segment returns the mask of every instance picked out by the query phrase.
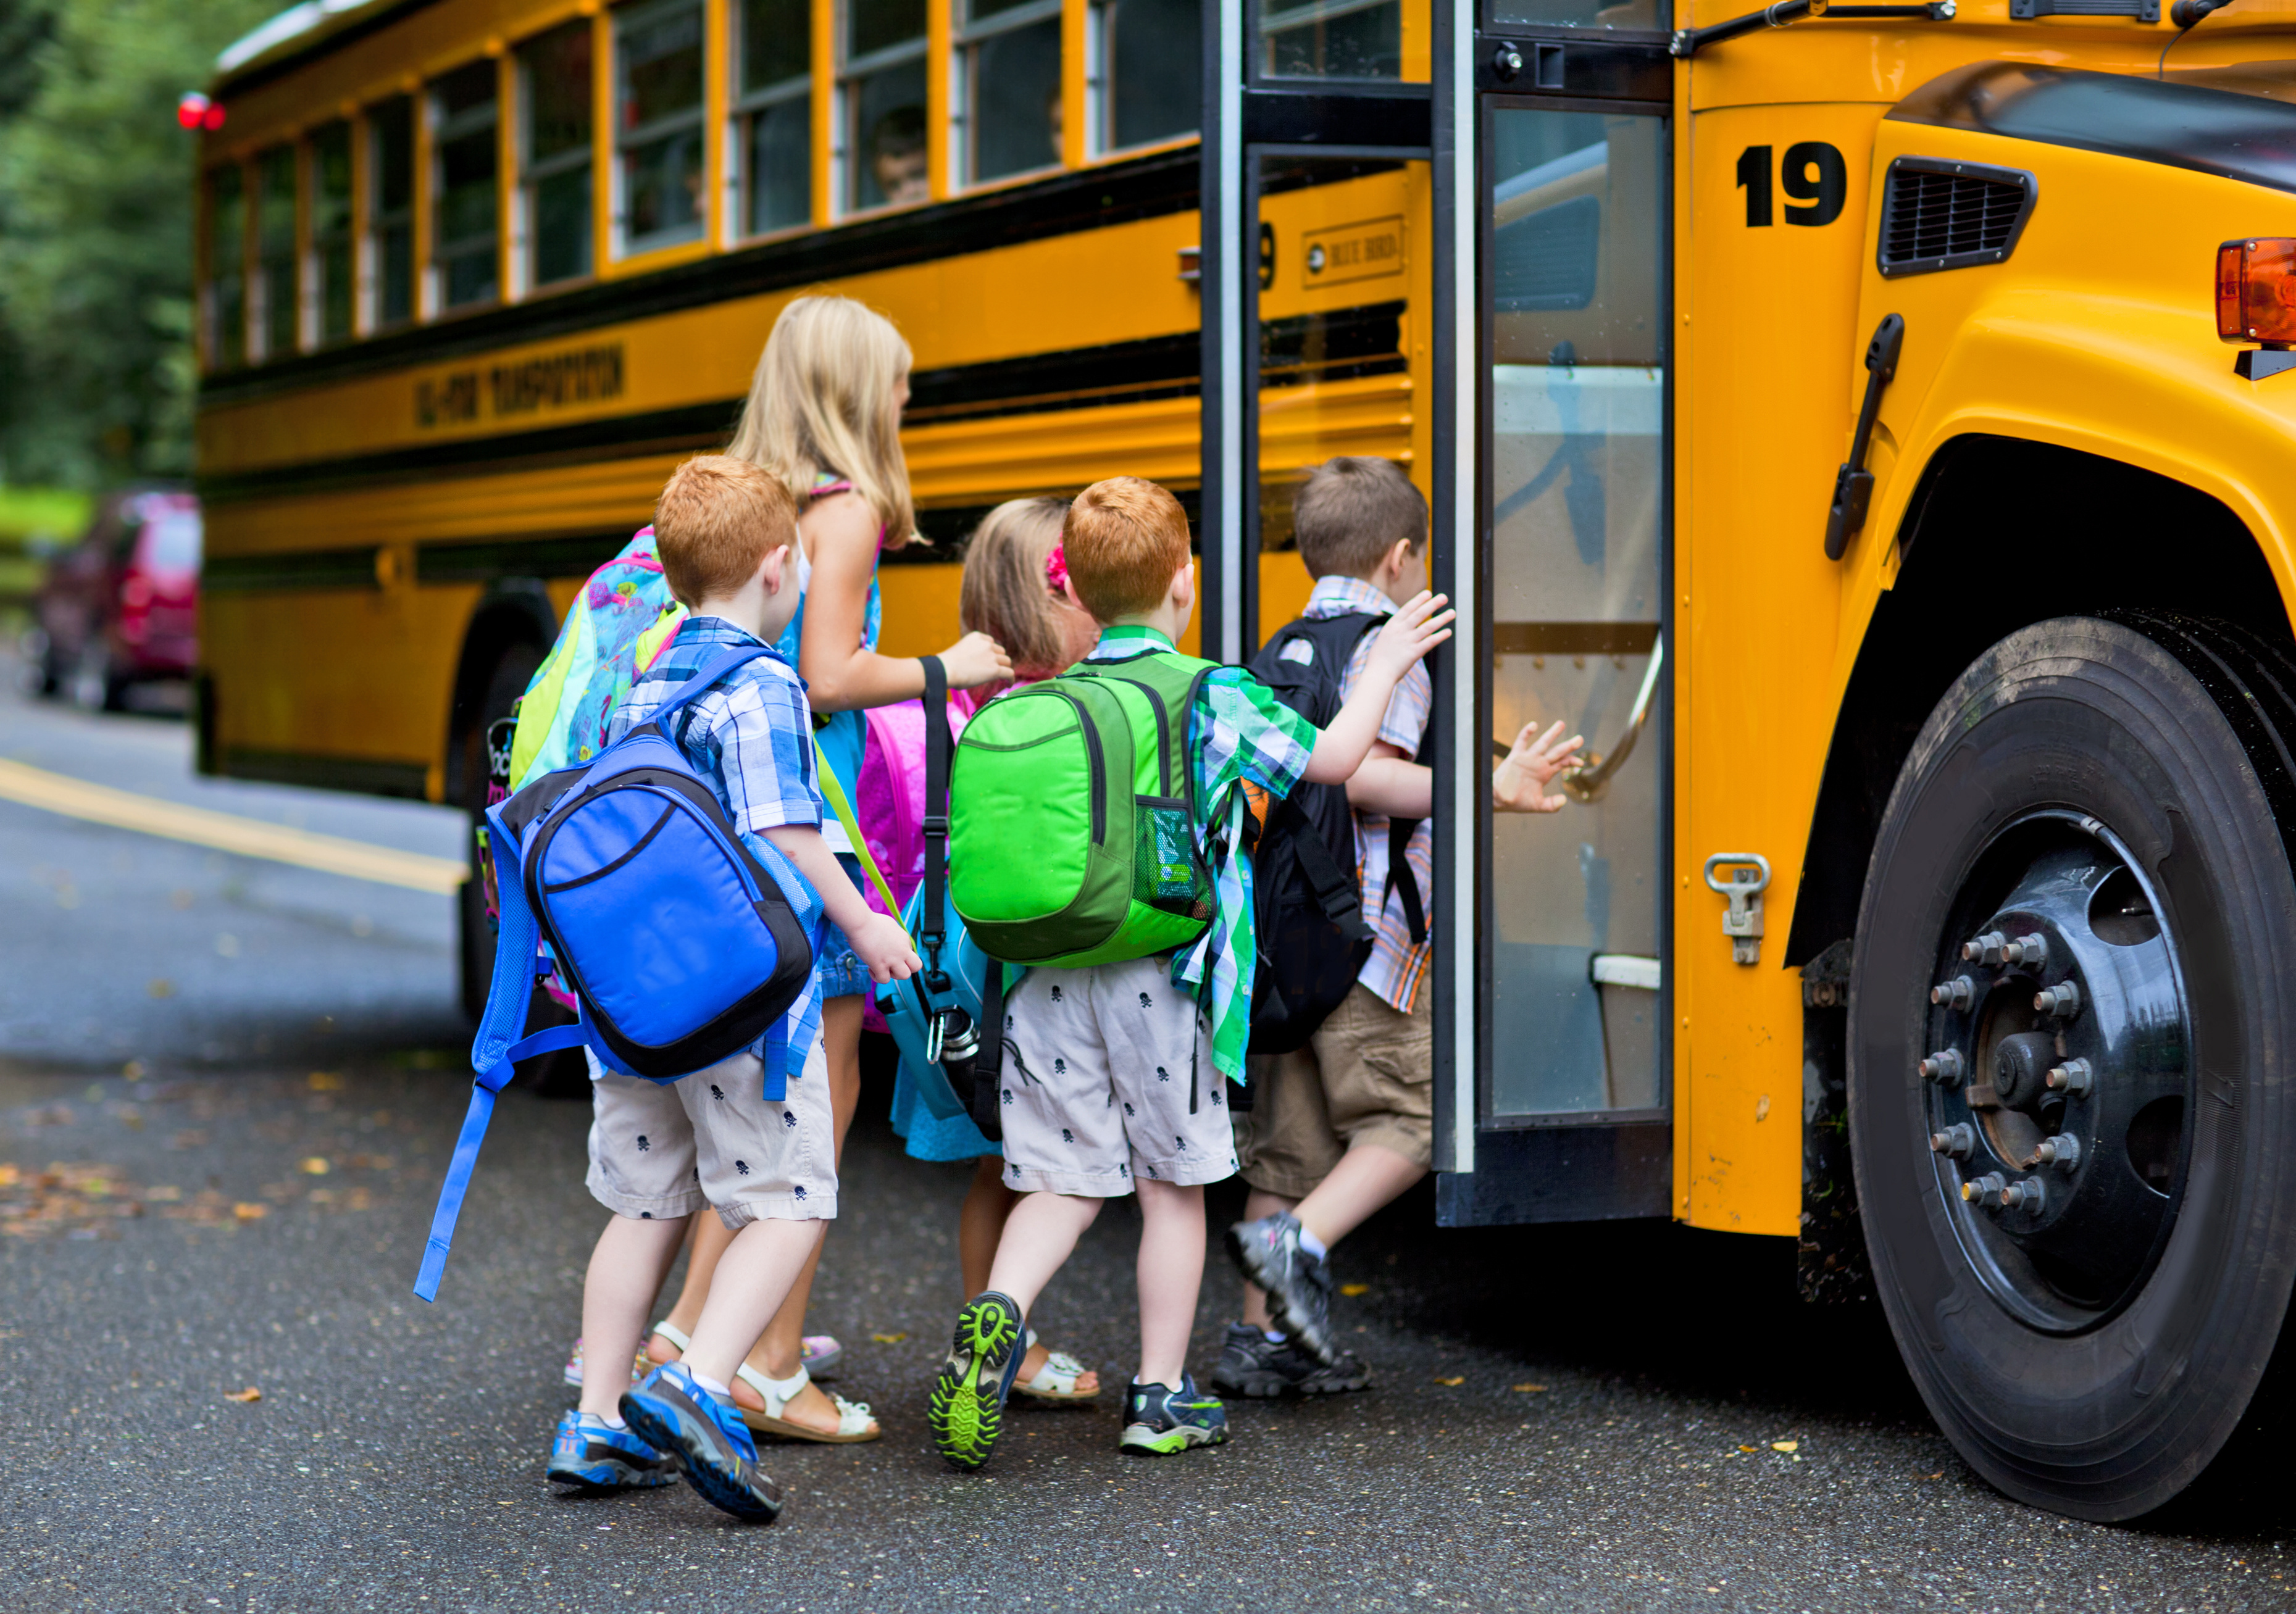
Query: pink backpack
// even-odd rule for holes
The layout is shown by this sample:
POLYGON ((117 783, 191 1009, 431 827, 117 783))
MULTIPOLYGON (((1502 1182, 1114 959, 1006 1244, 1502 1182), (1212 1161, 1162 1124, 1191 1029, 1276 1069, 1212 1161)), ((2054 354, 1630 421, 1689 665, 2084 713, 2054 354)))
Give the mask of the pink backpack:
MULTIPOLYGON (((906 905, 922 880, 924 856, 925 717, 921 699, 866 710, 867 735, 854 811, 871 855, 898 902, 906 905)), ((871 994, 865 995, 864 1024, 870 1030, 887 1030, 871 994)), ((885 911, 873 883, 864 880, 864 895, 873 910, 885 911)), ((953 701, 950 715, 952 738, 962 731, 964 711, 953 701)))

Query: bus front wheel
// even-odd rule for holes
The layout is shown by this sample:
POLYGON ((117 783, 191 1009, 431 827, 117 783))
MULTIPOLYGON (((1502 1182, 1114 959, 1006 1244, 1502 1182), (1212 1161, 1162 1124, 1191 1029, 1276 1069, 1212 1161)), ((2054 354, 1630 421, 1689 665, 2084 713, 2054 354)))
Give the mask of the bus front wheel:
POLYGON ((473 726, 462 736, 463 806, 471 825, 467 842, 473 873, 461 888, 457 906, 461 999, 466 1015, 474 1022, 482 1016, 491 984, 495 949, 495 921, 488 910, 480 873, 480 832, 488 796, 490 770, 487 753, 488 733, 497 721, 508 717, 540 665, 545 652, 522 640, 502 649, 486 682, 473 726))
POLYGON ((2224 1479, 2253 1435, 2296 1269, 2296 1087, 2284 1076, 2296 1050, 2296 885, 2281 826, 2296 827, 2296 665, 2246 631, 2220 624, 2132 613, 2045 621, 2005 637, 1966 670, 1923 725, 1886 807, 1862 896, 1849 1016, 1849 1119, 1859 1195, 1877 1289, 1902 1355, 1927 1405, 1965 1460, 1998 1489, 2033 1504, 2103 1522, 2158 1510, 2207 1472, 2224 1479))

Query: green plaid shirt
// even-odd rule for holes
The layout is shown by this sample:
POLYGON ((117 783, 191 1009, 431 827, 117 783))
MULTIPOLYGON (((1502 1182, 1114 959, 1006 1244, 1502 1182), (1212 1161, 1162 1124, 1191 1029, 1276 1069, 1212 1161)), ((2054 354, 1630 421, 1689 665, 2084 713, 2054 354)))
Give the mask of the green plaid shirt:
MULTIPOLYGON (((1200 845, 1215 886, 1215 914, 1199 942, 1175 954, 1171 974, 1175 984, 1209 990, 1215 1065, 1224 1075, 1242 1081, 1257 957, 1250 858, 1241 852, 1246 799, 1240 786, 1247 780, 1281 799, 1302 778, 1319 731, 1242 668, 1220 668, 1206 677, 1193 708, 1184 742, 1195 772, 1200 845)), ((1160 631, 1144 626, 1107 627, 1087 661, 1118 661, 1174 646, 1160 631)))

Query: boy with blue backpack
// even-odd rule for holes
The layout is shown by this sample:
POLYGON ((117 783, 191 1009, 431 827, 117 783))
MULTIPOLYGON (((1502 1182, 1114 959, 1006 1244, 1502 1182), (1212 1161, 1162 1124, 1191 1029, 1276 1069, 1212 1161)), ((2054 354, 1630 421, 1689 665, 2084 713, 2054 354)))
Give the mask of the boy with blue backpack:
MULTIPOLYGON (((586 1186, 614 1215, 594 1251, 585 1284, 582 1332, 594 1363, 630 1360, 655 1294, 678 1251, 686 1217, 709 1207, 734 1230, 684 1357, 627 1388, 614 1372, 586 1374, 579 1407, 561 1421, 547 1471, 552 1480, 594 1490, 662 1484, 676 1468, 709 1503, 739 1518, 770 1521, 781 1509, 781 1490, 763 1471, 728 1383, 810 1258, 838 1204, 833 1122, 820 1032, 818 971, 810 971, 786 1014, 753 1045, 674 1082, 602 1068, 595 1077, 586 1186)), ((899 924, 867 907, 823 840, 808 706, 799 675, 771 647, 798 607, 796 507, 779 480, 742 460, 706 455, 682 464, 661 493, 654 522, 660 560, 674 594, 692 612, 613 717, 608 750, 652 724, 691 762, 756 872, 769 875, 817 939, 823 916, 841 927, 875 979, 906 979, 918 963, 899 924)), ((663 884, 650 898, 649 926, 687 894, 663 884)), ((666 958, 664 974, 701 975, 710 960, 666 958)), ((652 945, 676 951, 673 928, 652 945)), ((671 821, 666 809, 646 836, 671 821)))
POLYGON ((1243 1077, 1256 958, 1242 787, 1249 782, 1280 799, 1300 782, 1344 782, 1365 760, 1396 682, 1449 633, 1443 599, 1421 593, 1380 631, 1357 690, 1321 732, 1245 671, 1180 656, 1173 647, 1194 611, 1195 585, 1185 514, 1168 490, 1140 479, 1118 477, 1090 487, 1072 503, 1062 539, 1069 593, 1103 628, 1095 650, 1067 674, 997 697, 967 725, 951 771, 950 901, 983 953, 1028 970, 1004 998, 993 1110, 1002 1125, 1006 1184, 1023 1194, 1002 1233, 988 1289, 964 1307, 927 1410, 937 1448, 956 1467, 977 1469, 992 1452, 1026 1339, 1027 1312, 1109 1198, 1136 1195, 1144 1219, 1138 1266, 1142 1364, 1127 1392, 1121 1448, 1158 1455, 1226 1439, 1225 1409, 1197 1390, 1185 1362, 1206 1249, 1203 1187, 1237 1170, 1223 1086, 1243 1077))

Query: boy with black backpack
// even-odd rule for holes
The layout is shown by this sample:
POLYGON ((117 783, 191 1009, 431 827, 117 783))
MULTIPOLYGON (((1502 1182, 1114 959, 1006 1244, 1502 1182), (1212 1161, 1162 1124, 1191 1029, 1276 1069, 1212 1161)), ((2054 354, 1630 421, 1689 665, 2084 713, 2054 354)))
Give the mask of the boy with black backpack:
MULTIPOLYGON (((596 1370, 585 1375, 580 1407, 562 1420, 546 1473, 552 1480, 595 1491, 664 1483, 676 1466, 708 1502, 741 1519, 770 1521, 781 1510, 781 1490, 764 1472, 728 1385, 837 1214, 838 1181, 816 968, 788 1013, 759 1043, 699 1072, 665 1082, 602 1069, 594 1075, 587 1188, 614 1215, 593 1253, 585 1286, 583 1336, 596 1370), (686 1217, 708 1208, 734 1230, 682 1360, 658 1367, 636 1387, 608 1369, 632 1357, 653 1298, 680 1249, 686 1217)), ((609 738, 615 742, 652 721, 693 766, 756 866, 787 889, 786 869, 801 876, 808 920, 826 911, 878 981, 908 976, 919 963, 899 924, 869 908, 823 841, 809 707, 798 673, 771 648, 798 607, 796 505, 779 480, 746 462, 714 455, 686 461, 665 486, 654 519, 659 558, 674 594, 693 612, 614 713, 609 738), (688 680, 749 656, 696 693, 688 680)), ((704 960, 664 958, 662 980, 680 979, 704 960)), ((662 890, 659 903, 700 900, 695 892, 662 890)))
POLYGON ((1186 517, 1168 490, 1137 478, 1115 478, 1088 487, 1070 506, 1062 539, 1068 592, 1103 628, 1098 644, 1075 668, 988 702, 966 726, 951 772, 950 901, 985 954, 1029 969, 987 1022, 1002 1032, 1001 1053, 982 1049, 990 1118, 1002 1126, 1006 1184, 1022 1193, 1002 1233, 987 1290, 964 1307, 927 1411, 937 1447, 955 1466, 976 1469, 991 1453, 1022 1352, 1028 1312, 1107 1199, 1136 1194, 1144 1224, 1137 1263, 1142 1363, 1128 1390, 1119 1446, 1144 1454, 1171 1454, 1226 1439, 1225 1409, 1197 1390, 1185 1362, 1205 1256, 1203 1187, 1236 1169, 1222 1087, 1242 1073, 1258 951, 1242 837, 1246 782, 1281 799, 1301 781, 1342 782, 1364 762, 1393 685, 1450 631, 1443 600, 1423 594, 1397 611, 1371 643, 1357 692, 1320 732, 1242 668, 1218 668, 1175 651, 1196 602, 1186 517))
MULTIPOLYGON (((1265 971, 1253 1015, 1251 1108, 1234 1116, 1241 1171, 1252 1191, 1227 1243, 1246 1280, 1243 1320, 1230 1325, 1210 1382, 1225 1392, 1252 1398, 1362 1389, 1370 1378, 1359 1358, 1338 1349, 1329 1329, 1329 1248, 1425 1175, 1431 1151, 1431 1018, 1425 984, 1431 947, 1427 915, 1431 886, 1431 771, 1419 762, 1431 706, 1431 684, 1423 666, 1412 665, 1387 702, 1369 758, 1343 784, 1302 791, 1269 808, 1255 856, 1265 971)), ((1365 689, 1380 626, 1426 586, 1427 504, 1400 468, 1388 460, 1341 455, 1316 469, 1295 496, 1294 526, 1300 557, 1316 581, 1304 616, 1270 636, 1252 668, 1288 702, 1312 717, 1353 700, 1365 689)), ((1553 812, 1565 804, 1543 788, 1574 760, 1579 738, 1562 739, 1559 723, 1535 741, 1527 728, 1493 777, 1495 807, 1553 812)))

